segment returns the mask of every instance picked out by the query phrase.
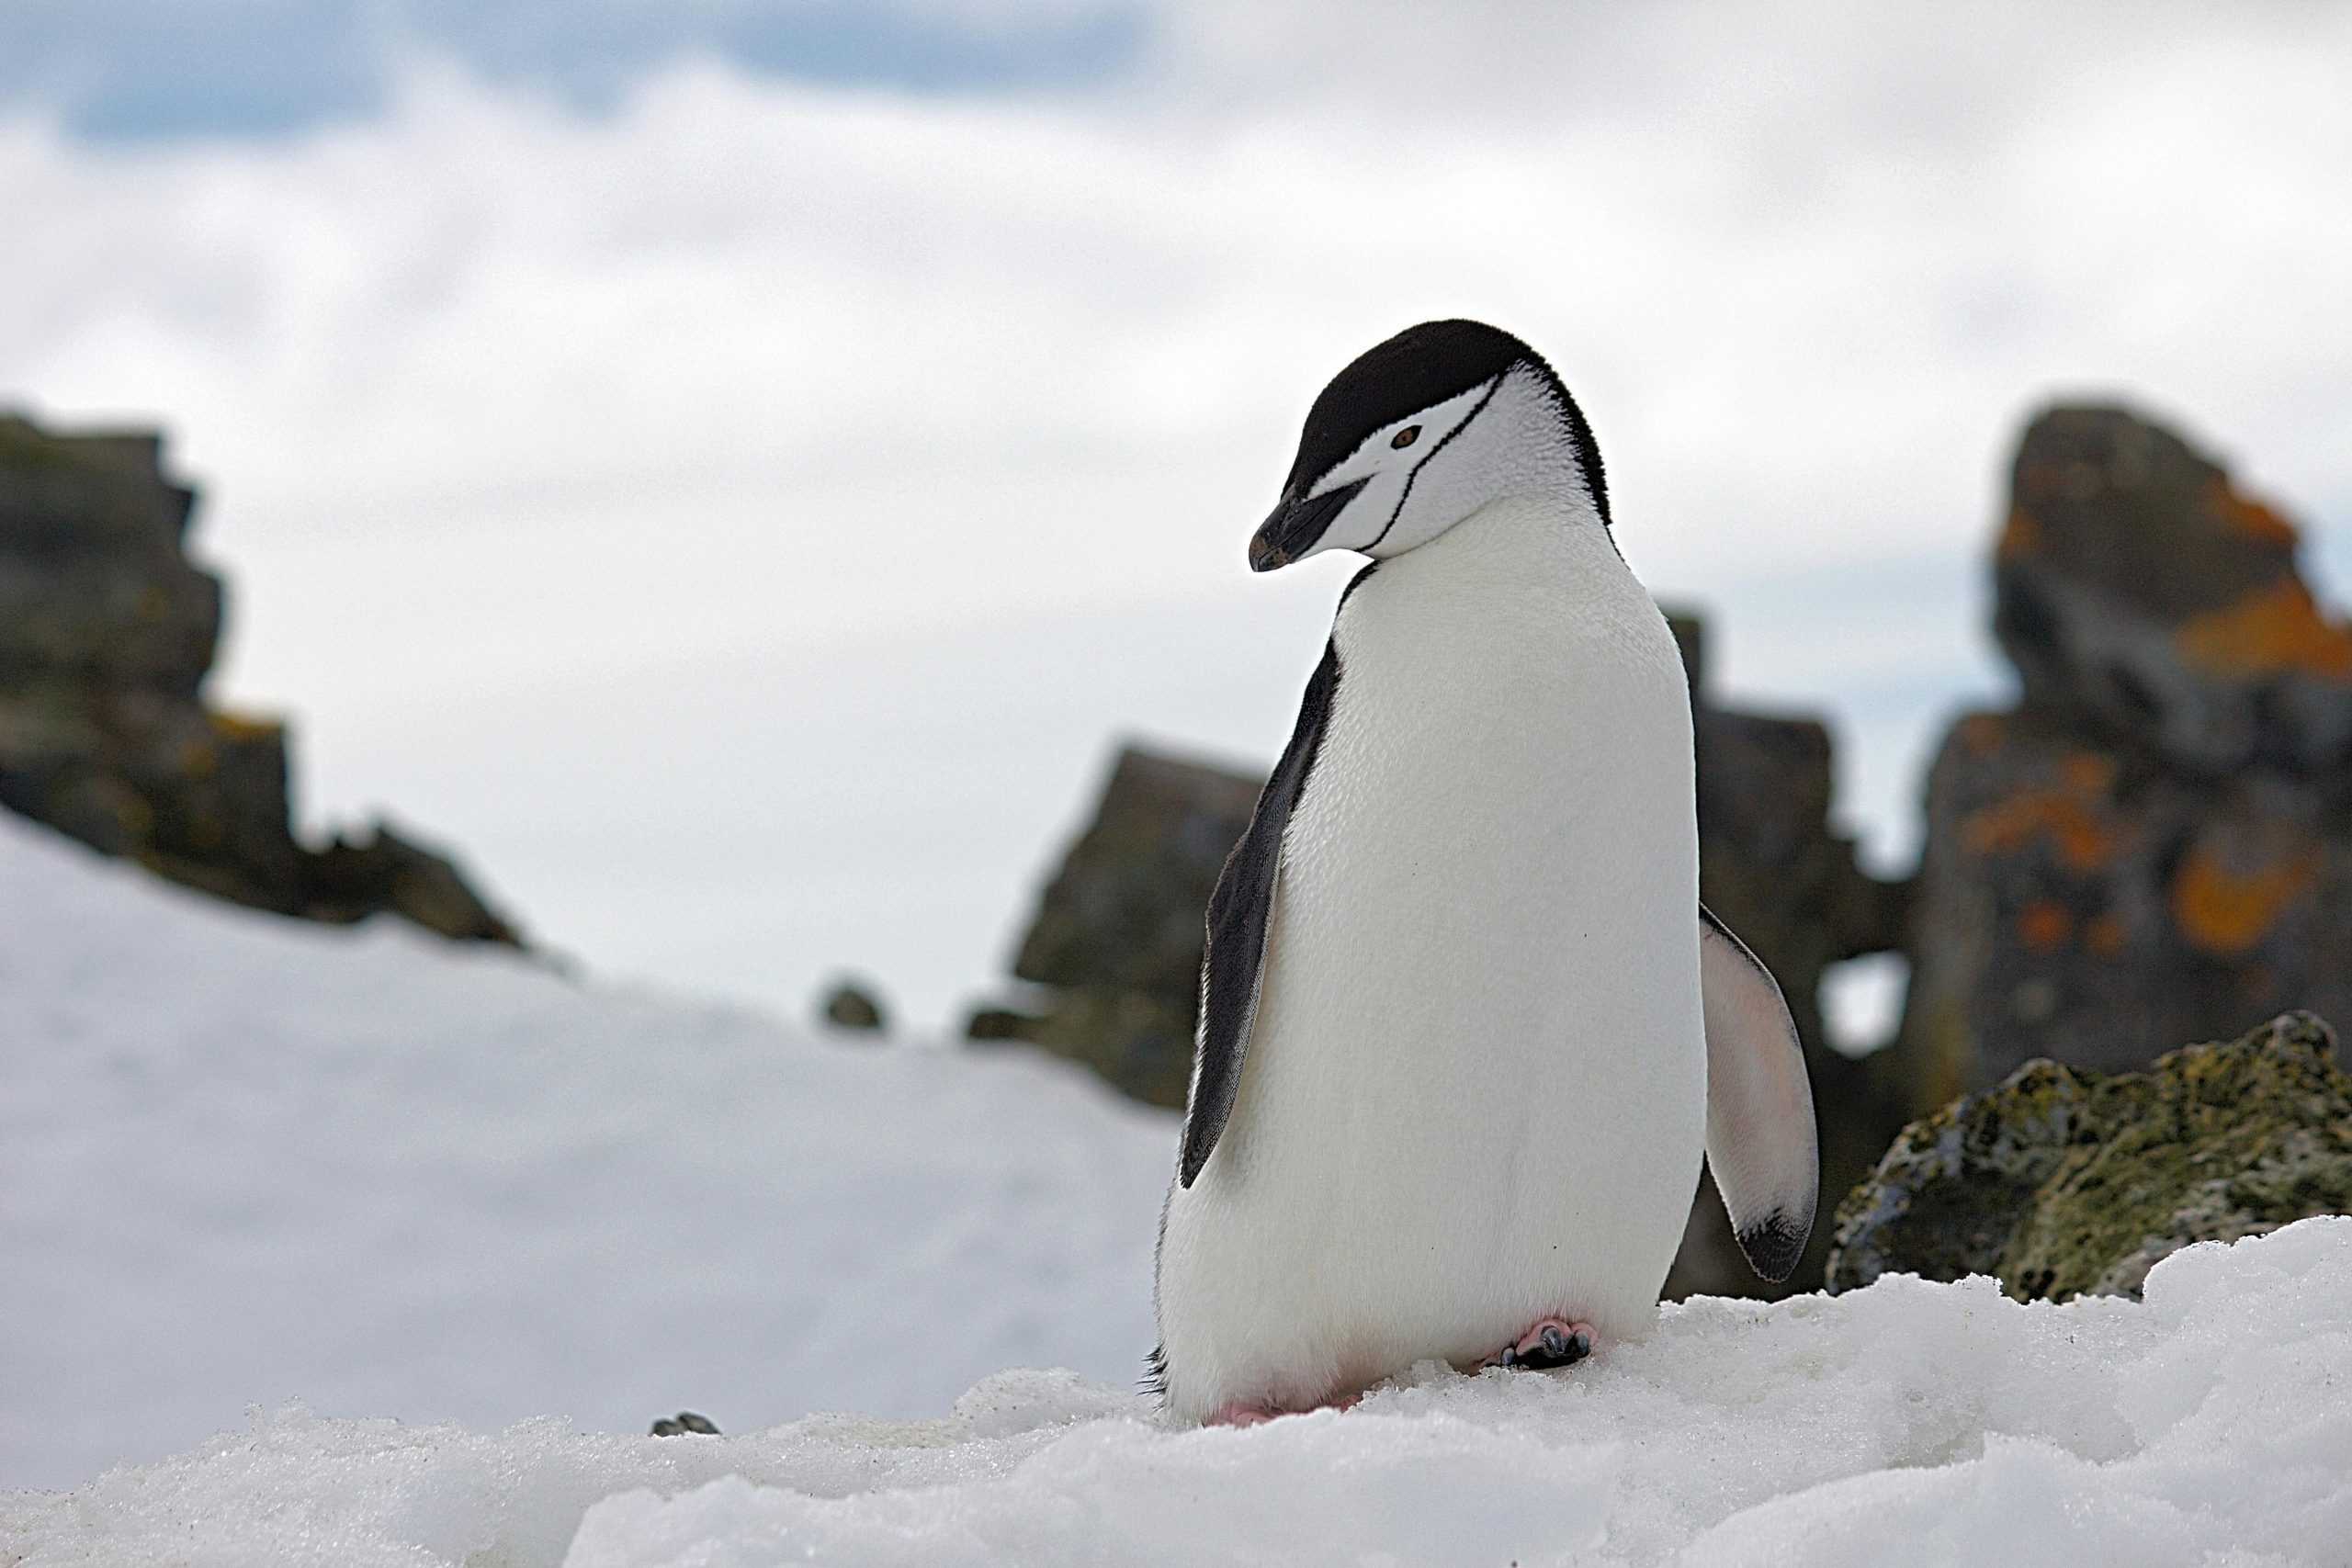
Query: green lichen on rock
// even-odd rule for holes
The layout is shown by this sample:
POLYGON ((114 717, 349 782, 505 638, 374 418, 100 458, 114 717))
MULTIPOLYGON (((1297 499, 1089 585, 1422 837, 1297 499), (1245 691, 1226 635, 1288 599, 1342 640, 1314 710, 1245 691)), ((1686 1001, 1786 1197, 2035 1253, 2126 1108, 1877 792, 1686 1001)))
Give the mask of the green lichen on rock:
POLYGON ((2189 1045, 2160 1058, 2148 1072, 2106 1076, 2046 1061, 2029 1062, 1997 1088, 1965 1097, 1904 1130, 1874 1171, 1840 1206, 1826 1281, 1833 1292, 1865 1285, 1884 1272, 1908 1272, 1940 1280, 1991 1274, 2018 1300, 2137 1293, 2151 1266, 2171 1252, 2194 1242, 2256 1235, 2312 1214, 2352 1212, 2352 1077, 2332 1065, 2333 1032, 2315 1015, 2291 1011, 2233 1042, 2189 1045))

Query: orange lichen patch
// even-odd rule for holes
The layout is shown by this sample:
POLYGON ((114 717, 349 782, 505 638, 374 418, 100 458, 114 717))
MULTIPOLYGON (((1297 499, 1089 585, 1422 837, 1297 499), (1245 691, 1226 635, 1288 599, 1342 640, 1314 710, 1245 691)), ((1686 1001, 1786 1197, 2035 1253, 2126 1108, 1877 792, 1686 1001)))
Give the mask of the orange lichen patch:
POLYGON ((1996 558, 2003 561, 2015 559, 2039 553, 2042 543, 2041 532, 2038 524, 2026 509, 2018 507, 2011 510, 2007 518, 1996 545, 1996 558))
POLYGON ((231 742, 248 743, 269 739, 282 733, 284 725, 272 720, 215 710, 207 715, 215 732, 231 742))
POLYGON ((2025 791, 2009 799, 1970 814, 1961 824, 1962 845, 1972 853, 1982 854, 2013 849, 2045 834, 2053 840, 2061 860, 2067 869, 2086 873, 2098 869, 2112 857, 2115 848, 2111 832, 2075 795, 2056 791, 2025 791))
POLYGON ((1966 714, 1955 725, 1955 734, 1960 742, 1972 751, 1980 753, 1998 748, 2003 738, 2003 727, 1998 716, 1981 712, 1966 714))
POLYGON ((2208 843, 2199 843, 2186 858, 2173 884, 2170 902, 2175 921, 2191 942, 2221 956, 2235 956, 2250 951, 2267 936, 2282 910, 2310 888, 2317 874, 2316 857, 2307 846, 2249 870, 2230 864, 2208 843))
POLYGON ((2105 796, 2112 784, 2117 767, 2114 758, 2097 752, 2078 751, 2067 755, 2061 763, 2061 774, 2067 788, 2078 795, 2105 796))
POLYGON ((2242 679, 2297 671, 2335 682, 2352 681, 2352 629, 2324 621, 2305 584, 2289 576, 2246 594, 2228 605, 2186 620, 2174 635, 2188 660, 2215 673, 2242 679))
POLYGON ((2064 907, 2049 899, 2039 899, 2030 904, 2018 915, 2017 929, 2019 941, 2030 949, 2047 951, 2064 945, 2072 934, 2073 918, 2064 907))
POLYGON ((2084 929, 2085 944, 2094 955, 2103 959, 2112 959, 2121 954, 2128 944, 2129 931, 2123 921, 2112 912, 2102 912, 2086 922, 2084 929))
POLYGON ((2297 529, 2274 508, 2242 495, 2230 487, 2225 479, 2216 477, 2211 482, 2207 503, 2235 532, 2262 541, 2291 547, 2298 538, 2297 529))

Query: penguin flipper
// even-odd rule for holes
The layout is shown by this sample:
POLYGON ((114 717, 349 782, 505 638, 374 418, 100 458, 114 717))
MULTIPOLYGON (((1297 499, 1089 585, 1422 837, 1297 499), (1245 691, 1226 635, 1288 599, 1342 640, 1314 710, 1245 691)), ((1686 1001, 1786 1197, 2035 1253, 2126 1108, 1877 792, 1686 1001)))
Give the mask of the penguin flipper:
POLYGON ((1816 1212, 1818 1176, 1815 1113, 1802 1044, 1780 988, 1768 969, 1721 920, 1701 905, 1701 969, 1708 1061, 1706 1157, 1744 1254, 1760 1277, 1778 1283, 1792 1273, 1808 1238, 1816 1212))
POLYGON ((1307 684, 1292 737, 1256 805, 1250 826, 1228 857, 1210 899, 1193 1078, 1182 1149, 1180 1182, 1190 1189, 1217 1143, 1234 1104, 1258 1004, 1266 942, 1271 926, 1283 839, 1322 739, 1340 680, 1336 645, 1329 644, 1307 684))

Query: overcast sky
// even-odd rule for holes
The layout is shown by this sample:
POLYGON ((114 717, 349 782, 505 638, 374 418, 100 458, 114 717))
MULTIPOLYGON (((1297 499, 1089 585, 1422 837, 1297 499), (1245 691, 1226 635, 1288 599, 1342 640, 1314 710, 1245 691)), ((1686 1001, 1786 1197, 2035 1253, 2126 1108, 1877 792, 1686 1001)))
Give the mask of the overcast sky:
POLYGON ((1120 735, 1261 763, 1278 749, 1347 567, 1334 559, 1261 581, 1241 561, 1314 391, 1348 356, 1418 318, 1473 313, 1517 330, 1554 359, 1591 415, 1610 466, 1622 546, 1654 590, 1711 609, 1723 682, 1745 699, 1829 713, 1844 747, 1844 807, 1886 862, 1908 852, 1918 768, 1953 705, 2001 689, 1981 626, 1981 559, 2019 422, 2052 397, 2122 396, 2174 422, 2312 527, 2324 581, 2352 581, 2352 6, 1987 4, 1934 13, 1871 4, 963 5, 0 0, 0 399, 58 423, 161 423, 206 499, 198 542, 233 585, 224 699, 295 716, 305 818, 333 825, 380 809, 458 846, 537 934, 599 970, 797 1010, 834 968, 868 972, 921 1022, 944 1021, 988 987, 1120 735))

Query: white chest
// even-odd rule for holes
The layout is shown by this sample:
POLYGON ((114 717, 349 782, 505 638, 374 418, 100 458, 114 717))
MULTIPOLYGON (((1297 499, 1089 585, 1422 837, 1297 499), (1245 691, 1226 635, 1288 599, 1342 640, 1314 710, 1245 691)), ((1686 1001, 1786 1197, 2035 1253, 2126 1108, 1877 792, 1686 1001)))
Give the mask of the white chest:
POLYGON ((1651 903, 1669 904, 1679 923, 1694 921, 1696 850, 1690 718, 1679 662, 1661 616, 1598 528, 1523 502, 1492 508, 1425 547, 1386 563, 1350 598, 1334 630, 1342 677, 1322 752, 1284 846, 1282 939, 1314 942, 1326 919, 1396 926, 1409 951, 1386 955, 1392 961, 1501 942, 1498 961, 1532 942, 1568 962, 1580 942, 1611 943, 1610 927, 1639 927, 1651 903), (1671 885, 1688 879, 1691 897, 1677 898, 1671 885))

